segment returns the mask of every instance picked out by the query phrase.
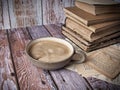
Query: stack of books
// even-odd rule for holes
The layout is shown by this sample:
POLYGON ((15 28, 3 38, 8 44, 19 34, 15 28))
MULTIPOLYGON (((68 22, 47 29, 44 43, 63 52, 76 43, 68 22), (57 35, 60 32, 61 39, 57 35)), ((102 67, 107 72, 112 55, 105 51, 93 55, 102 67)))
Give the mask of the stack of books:
POLYGON ((120 42, 120 3, 116 2, 112 0, 77 0, 76 2, 75 0, 75 5, 74 7, 70 7, 64 8, 64 10, 66 17, 65 24, 62 28, 62 33, 68 38, 85 51, 89 52, 106 46, 120 42))

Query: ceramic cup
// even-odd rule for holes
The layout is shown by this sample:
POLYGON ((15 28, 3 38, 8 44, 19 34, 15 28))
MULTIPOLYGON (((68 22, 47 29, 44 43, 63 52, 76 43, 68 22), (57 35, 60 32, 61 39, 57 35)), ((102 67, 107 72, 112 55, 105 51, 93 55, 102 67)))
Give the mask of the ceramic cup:
POLYGON ((46 38, 41 38, 34 40, 33 40, 27 44, 26 49, 27 56, 28 58, 35 66, 40 67, 47 70, 54 70, 59 69, 65 66, 69 63, 71 62, 72 63, 83 63, 85 60, 85 54, 81 51, 75 51, 74 47, 67 41, 63 39, 52 37, 44 37, 46 38))

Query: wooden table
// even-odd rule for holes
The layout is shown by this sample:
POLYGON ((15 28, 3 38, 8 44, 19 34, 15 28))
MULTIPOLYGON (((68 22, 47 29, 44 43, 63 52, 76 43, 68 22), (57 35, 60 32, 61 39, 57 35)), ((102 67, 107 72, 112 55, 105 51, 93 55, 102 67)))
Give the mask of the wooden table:
POLYGON ((103 81, 95 79, 96 78, 88 78, 86 79, 74 72, 64 69, 62 69, 54 71, 47 71, 40 68, 35 67, 28 59, 26 56, 25 49, 27 43, 32 40, 35 39, 43 37, 47 37, 52 36, 60 38, 64 38, 64 37, 61 33, 61 29, 59 25, 47 25, 45 26, 39 26, 22 28, 16 29, 4 30, 0 30, 0 90, 43 90, 85 90, 89 90, 97 88, 104 88, 101 90, 108 89, 108 88, 112 90, 114 88, 120 89, 120 86, 113 85, 103 81))

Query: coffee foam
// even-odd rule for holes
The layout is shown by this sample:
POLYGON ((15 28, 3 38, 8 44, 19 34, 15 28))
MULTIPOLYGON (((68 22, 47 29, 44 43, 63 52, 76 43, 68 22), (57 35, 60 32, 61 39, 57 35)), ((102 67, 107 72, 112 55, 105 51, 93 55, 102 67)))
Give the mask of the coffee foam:
POLYGON ((62 61, 71 56, 71 50, 69 46, 68 45, 68 44, 62 42, 62 43, 56 41, 50 40, 42 40, 44 41, 39 41, 39 42, 34 44, 34 46, 33 44, 30 50, 29 49, 30 54, 34 59, 39 60, 45 62, 50 62, 48 63, 53 62, 57 62, 62 61))

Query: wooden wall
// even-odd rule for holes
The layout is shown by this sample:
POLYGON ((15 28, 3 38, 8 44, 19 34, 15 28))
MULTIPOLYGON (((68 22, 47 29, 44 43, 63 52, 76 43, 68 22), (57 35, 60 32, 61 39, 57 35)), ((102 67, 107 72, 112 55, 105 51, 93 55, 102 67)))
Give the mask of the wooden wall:
POLYGON ((65 7, 73 6, 74 4, 74 0, 0 0, 0 29, 7 29, 12 28, 23 27, 37 25, 49 24, 60 23, 64 23, 65 16, 63 10, 64 6, 65 7))

